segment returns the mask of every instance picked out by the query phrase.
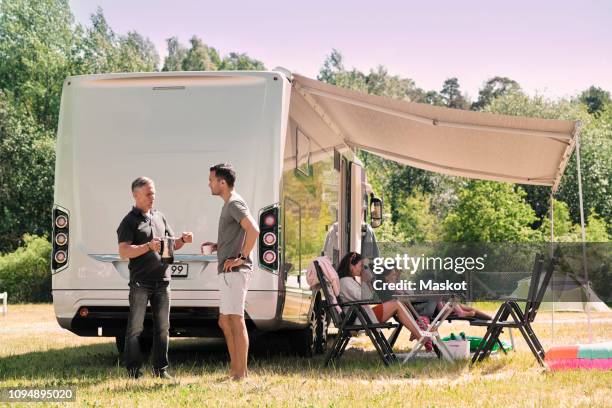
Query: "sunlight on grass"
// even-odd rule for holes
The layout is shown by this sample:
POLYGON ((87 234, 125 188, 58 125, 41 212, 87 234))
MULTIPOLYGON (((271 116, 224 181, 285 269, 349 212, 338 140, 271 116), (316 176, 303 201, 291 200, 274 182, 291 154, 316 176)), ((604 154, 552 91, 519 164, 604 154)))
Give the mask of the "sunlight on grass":
MULTIPOLYGON (((433 358, 418 358, 405 365, 384 366, 380 362, 367 338, 362 336, 353 339, 346 353, 335 367, 322 368, 323 357, 304 359, 278 353, 276 344, 258 345, 250 360, 250 379, 243 383, 223 382, 227 369, 226 354, 222 342, 199 339, 172 339, 170 352, 171 370, 177 380, 166 382, 153 378, 148 364, 146 377, 136 382, 126 378, 112 338, 83 338, 61 329, 55 321, 52 305, 13 305, 6 317, 0 317, 0 380, 3 387, 34 386, 72 386, 77 388, 77 400, 81 405, 102 406, 131 406, 136 405, 175 406, 324 406, 348 407, 369 406, 607 406, 611 398, 612 373, 597 371, 546 372, 538 366, 519 334, 514 332, 518 352, 496 356, 471 369, 466 362, 447 363, 433 358)), ((555 314, 555 344, 571 344, 584 335, 586 321, 581 313, 555 314)), ((592 328, 596 339, 608 340, 612 327, 612 314, 593 315, 592 328)), ((534 328, 547 348, 551 342, 550 315, 540 314, 534 328)), ((471 328, 464 321, 442 325, 441 335, 463 331, 472 335, 483 334, 482 330, 471 328)), ((410 350, 408 336, 403 332, 396 348, 400 351, 410 350)))

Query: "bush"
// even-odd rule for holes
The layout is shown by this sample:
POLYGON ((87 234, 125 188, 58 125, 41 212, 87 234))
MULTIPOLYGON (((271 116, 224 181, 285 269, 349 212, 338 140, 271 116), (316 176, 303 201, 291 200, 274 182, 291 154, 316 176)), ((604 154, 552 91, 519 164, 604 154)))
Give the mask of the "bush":
POLYGON ((522 188, 514 186, 508 183, 475 180, 471 180, 466 187, 459 191, 459 199, 458 203, 445 219, 443 225, 446 242, 538 242, 541 237, 539 231, 532 230, 531 226, 537 219, 533 210, 524 200, 526 194, 522 188))
POLYGON ((50 269, 51 245, 46 238, 26 234, 23 238, 24 245, 13 252, 0 257, 0 292, 8 291, 9 299, 12 303, 35 302, 51 302, 51 276, 50 269))

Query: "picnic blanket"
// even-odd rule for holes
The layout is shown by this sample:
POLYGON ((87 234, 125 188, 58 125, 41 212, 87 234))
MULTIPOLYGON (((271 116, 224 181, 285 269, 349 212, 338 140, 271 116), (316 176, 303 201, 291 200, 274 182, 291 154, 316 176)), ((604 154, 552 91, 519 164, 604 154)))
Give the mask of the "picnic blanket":
POLYGON ((546 353, 545 362, 552 371, 581 368, 586 369, 597 369, 608 370, 612 369, 612 342, 607 342, 591 344, 582 344, 566 346, 554 346, 546 353))

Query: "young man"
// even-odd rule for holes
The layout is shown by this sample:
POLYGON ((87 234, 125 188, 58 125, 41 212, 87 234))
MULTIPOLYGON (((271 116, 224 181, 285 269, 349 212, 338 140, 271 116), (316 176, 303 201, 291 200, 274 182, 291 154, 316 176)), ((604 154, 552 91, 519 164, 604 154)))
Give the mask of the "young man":
POLYGON ((225 201, 221 213, 219 223, 217 243, 208 242, 202 243, 202 250, 205 245, 211 245, 213 250, 217 250, 220 298, 219 325, 223 331, 230 355, 230 378, 234 380, 240 380, 247 376, 247 363, 249 340, 244 318, 245 299, 252 270, 252 262, 250 254, 254 247, 259 233, 259 228, 250 213, 247 205, 240 195, 234 191, 234 183, 237 175, 230 164, 219 164, 210 168, 209 185, 212 194, 219 196, 225 201))
MULTIPOLYGON (((130 307, 126 332, 125 347, 125 360, 129 377, 138 378, 142 375, 140 368, 143 362, 138 339, 142 332, 147 302, 150 301, 153 318, 154 333, 152 354, 154 375, 164 379, 173 378, 167 373, 168 361, 168 353, 170 292, 169 288, 170 276, 168 265, 163 263, 159 253, 161 246, 161 237, 175 235, 162 213, 153 208, 155 197, 155 187, 152 179, 140 177, 132 182, 132 192, 135 204, 133 208, 122 220, 117 230, 119 246, 119 255, 123 258, 129 258, 130 283, 129 302, 130 307)), ((192 243, 192 232, 183 232, 181 238, 175 241, 174 249, 178 250, 186 243, 192 243)))

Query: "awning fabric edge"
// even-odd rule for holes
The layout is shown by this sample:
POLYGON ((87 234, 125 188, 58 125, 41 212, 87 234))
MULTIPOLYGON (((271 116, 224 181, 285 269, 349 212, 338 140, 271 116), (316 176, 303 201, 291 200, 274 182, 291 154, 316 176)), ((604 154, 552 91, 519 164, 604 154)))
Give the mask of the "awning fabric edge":
MULTIPOLYGON (((459 110, 405 101, 363 93, 320 82, 295 74, 292 80, 297 91, 307 99, 311 109, 315 111, 328 128, 349 146, 365 150, 386 158, 430 171, 464 177, 527 184, 551 186, 553 194, 558 190, 561 178, 574 149, 581 125, 579 121, 544 119, 459 110), (473 136, 466 137, 466 132, 486 134, 486 141, 496 138, 500 147, 496 150, 488 149, 493 159, 502 152, 506 143, 511 147, 533 145, 539 148, 532 151, 541 156, 546 165, 538 167, 540 160, 527 154, 517 156, 516 167, 511 159, 506 162, 504 167, 478 160, 474 163, 461 163, 460 167, 453 166, 450 160, 437 161, 431 153, 437 151, 435 145, 431 146, 425 156, 413 155, 409 147, 392 150, 383 139, 397 137, 392 134, 377 138, 373 144, 369 142, 376 133, 367 133, 367 129, 356 128, 346 115, 347 111, 354 115, 361 109, 379 115, 379 119, 391 114, 407 123, 416 122, 426 127, 425 133, 440 132, 434 129, 444 127, 446 136, 462 135, 466 142, 465 146, 468 150, 473 136), (544 146, 535 139, 525 141, 525 137, 542 138, 549 143, 544 146), (523 141, 519 142, 513 136, 521 137, 523 141), (559 143, 566 145, 561 151, 559 143), (527 158, 527 167, 523 167, 527 158)), ((427 134, 415 134, 426 142, 427 134)), ((483 146, 472 144, 475 148, 483 146)))

